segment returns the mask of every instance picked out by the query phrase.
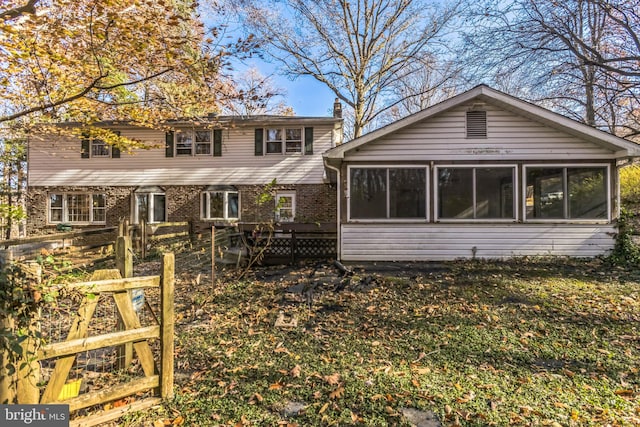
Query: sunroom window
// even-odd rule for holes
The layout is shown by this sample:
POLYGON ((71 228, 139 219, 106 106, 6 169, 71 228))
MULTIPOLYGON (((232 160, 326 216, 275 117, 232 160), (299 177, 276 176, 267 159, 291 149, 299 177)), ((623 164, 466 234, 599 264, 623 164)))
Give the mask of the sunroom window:
POLYGON ((609 214, 607 167, 560 167, 526 167, 526 219, 559 219, 606 220, 609 214))
POLYGON ((364 168, 350 168, 349 184, 350 204, 350 219, 385 219, 389 218, 396 219, 404 218, 409 219, 426 219, 426 199, 427 169, 423 167, 393 168, 364 168))
POLYGON ((514 185, 515 167, 438 167, 437 172, 437 213, 438 219, 465 220, 480 220, 487 219, 510 220, 515 219, 514 198, 514 185))

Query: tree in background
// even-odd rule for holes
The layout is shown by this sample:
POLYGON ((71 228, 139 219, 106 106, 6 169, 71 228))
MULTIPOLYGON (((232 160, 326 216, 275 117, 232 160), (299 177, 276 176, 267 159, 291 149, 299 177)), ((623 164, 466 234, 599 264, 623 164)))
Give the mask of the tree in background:
POLYGON ((24 198, 26 187, 26 143, 22 140, 0 139, 0 168, 2 168, 2 181, 0 181, 0 239, 9 239, 17 234, 17 227, 22 219, 25 217, 24 198))
MULTIPOLYGON (((196 4, 185 0, 161 0, 155 1, 125 0, 16 0, 2 3, 4 8, 0 13, 0 96, 4 108, 0 112, 0 123, 14 132, 18 130, 32 131, 43 124, 70 121, 89 125, 102 120, 127 121, 137 125, 156 127, 166 119, 195 117, 215 110, 229 83, 218 78, 227 56, 248 49, 252 43, 243 40, 223 46, 215 39, 216 33, 206 31, 197 13, 196 4)), ((127 148, 136 146, 137 142, 104 131, 99 136, 107 142, 127 148)))
POLYGON ((469 80, 477 80, 479 76, 492 80, 492 84, 508 92, 549 108, 590 125, 605 129, 620 136, 631 138, 640 135, 640 14, 640 0, 611 1, 607 0, 571 0, 560 2, 549 0, 528 0, 498 1, 488 0, 474 9, 475 14, 468 25, 469 29, 463 41, 469 80))
POLYGON ((284 98, 285 93, 284 89, 277 87, 271 78, 262 74, 257 68, 251 68, 235 76, 231 98, 222 102, 222 112, 227 114, 246 116, 265 114, 293 115, 293 109, 285 105, 284 98))
MULTIPOLYGON (((357 137, 380 116, 398 103, 397 85, 408 79, 419 70, 433 65, 434 53, 457 13, 458 3, 438 8, 431 2, 412 0, 273 0, 265 1, 243 0, 234 3, 246 26, 255 33, 270 57, 282 65, 289 77, 310 76, 327 85, 352 113, 352 129, 347 129, 345 134, 357 137)), ((410 96, 419 95, 414 91, 410 96)))

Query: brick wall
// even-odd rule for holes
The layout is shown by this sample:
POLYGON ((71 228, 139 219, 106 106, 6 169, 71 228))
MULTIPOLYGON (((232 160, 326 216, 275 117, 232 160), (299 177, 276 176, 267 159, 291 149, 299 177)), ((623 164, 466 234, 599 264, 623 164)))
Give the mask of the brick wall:
MULTIPOLYGON (((121 218, 131 219, 132 197, 133 187, 73 186, 75 187, 29 187, 27 201, 27 235, 45 234, 56 232, 56 225, 47 224, 48 194, 53 193, 105 193, 106 197, 106 226, 116 226, 121 218)), ((325 184, 312 184, 310 185, 281 185, 269 189, 272 196, 278 191, 296 191, 296 222, 310 223, 321 222, 334 222, 336 217, 336 188, 325 184)), ((193 223, 195 228, 209 228, 214 222, 200 220, 200 194, 207 186, 166 186, 165 190, 167 207, 167 221, 172 222, 188 221, 193 223)), ((241 221, 250 222, 264 221, 273 219, 275 200, 270 200, 261 205, 257 203, 259 195, 265 192, 266 186, 247 186, 239 185, 241 221)), ((82 229, 101 228, 105 225, 92 225, 88 226, 74 226, 74 229, 82 229)))

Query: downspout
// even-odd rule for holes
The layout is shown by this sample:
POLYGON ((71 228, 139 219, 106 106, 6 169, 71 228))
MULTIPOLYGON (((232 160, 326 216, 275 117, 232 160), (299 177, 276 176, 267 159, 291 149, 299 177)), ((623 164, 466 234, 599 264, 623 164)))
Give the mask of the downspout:
POLYGON ((337 236, 337 260, 340 261, 341 259, 341 193, 340 188, 341 182, 340 169, 329 165, 325 157, 323 160, 325 167, 335 171, 337 175, 337 183, 336 187, 337 195, 337 214, 336 222, 337 230, 336 228, 337 236))

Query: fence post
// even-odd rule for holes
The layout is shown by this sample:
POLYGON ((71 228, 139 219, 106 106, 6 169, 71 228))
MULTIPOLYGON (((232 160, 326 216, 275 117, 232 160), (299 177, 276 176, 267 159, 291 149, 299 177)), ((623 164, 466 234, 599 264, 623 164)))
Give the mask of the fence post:
MULTIPOLYGON (((116 240, 116 266, 123 278, 133 277, 133 257, 131 237, 127 235, 123 236, 119 236, 116 240)), ((129 366, 133 359, 133 343, 127 343, 117 348, 117 361, 119 369, 124 369, 129 366)), ((124 329, 124 323, 120 317, 117 324, 118 329, 124 329)), ((133 298, 131 291, 127 291, 129 298, 133 298)), ((125 221, 125 227, 127 227, 127 222, 125 221)))
POLYGON ((144 259, 146 258, 147 242, 147 226, 146 222, 143 218, 140 222, 141 237, 141 258, 144 259))
POLYGON ((211 281, 212 285, 215 285, 216 274, 215 257, 215 226, 212 226, 211 229, 211 281))
MULTIPOLYGON (((40 379, 40 365, 36 359, 36 353, 39 344, 37 340, 40 318, 40 309, 31 313, 30 323, 28 324, 29 336, 21 345, 22 349, 22 356, 18 363, 18 376, 16 386, 16 402, 19 404, 38 404, 40 401, 40 393, 37 385, 40 379)), ((41 298, 37 286, 42 282, 42 267, 36 262, 27 264, 24 268, 32 282, 31 287, 32 296, 35 302, 41 298)))
POLYGON ((169 399, 173 398, 174 375, 174 289, 175 257, 173 253, 167 253, 163 255, 162 266, 161 299, 161 307, 162 311, 161 324, 161 354, 160 391, 162 399, 169 399))
POLYGON ((296 234, 295 230, 291 230, 291 248, 290 246, 291 254, 291 263, 295 265, 296 259, 297 245, 296 234))

